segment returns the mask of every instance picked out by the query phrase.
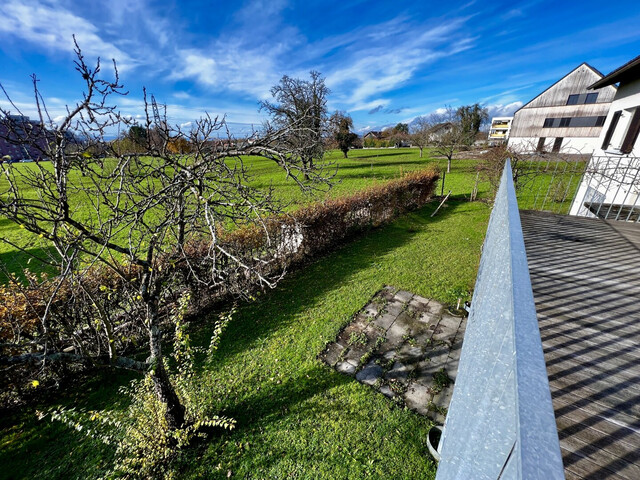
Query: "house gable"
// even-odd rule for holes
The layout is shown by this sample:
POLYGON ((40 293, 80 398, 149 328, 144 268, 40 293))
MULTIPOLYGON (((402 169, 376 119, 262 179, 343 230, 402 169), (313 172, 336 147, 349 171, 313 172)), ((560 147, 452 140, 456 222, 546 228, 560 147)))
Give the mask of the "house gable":
MULTIPOLYGON (((522 107, 518 111, 529 108, 533 108, 559 106, 567 105, 569 95, 594 93, 588 88, 593 84, 603 78, 603 74, 586 63, 583 63, 577 67, 545 90, 522 107)), ((616 87, 612 86, 608 86, 598 90, 598 97, 596 103, 608 103, 612 101, 616 92, 616 87)))

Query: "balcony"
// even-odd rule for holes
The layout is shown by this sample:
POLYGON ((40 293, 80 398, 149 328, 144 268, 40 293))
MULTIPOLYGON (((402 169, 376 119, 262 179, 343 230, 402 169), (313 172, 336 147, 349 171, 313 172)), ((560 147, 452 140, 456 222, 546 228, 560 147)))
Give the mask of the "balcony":
POLYGON ((441 458, 436 478, 539 479, 582 478, 628 480, 640 478, 640 324, 640 224, 622 220, 621 215, 611 215, 612 220, 571 216, 537 211, 518 211, 510 168, 507 163, 488 228, 451 404, 440 443, 441 458))

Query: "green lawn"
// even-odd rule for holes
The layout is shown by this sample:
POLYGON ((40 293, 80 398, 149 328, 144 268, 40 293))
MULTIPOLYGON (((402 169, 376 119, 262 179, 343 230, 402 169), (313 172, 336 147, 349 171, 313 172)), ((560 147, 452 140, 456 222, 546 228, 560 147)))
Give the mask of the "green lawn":
MULTIPOLYGON (((226 478, 230 471, 233 478, 434 478, 435 467, 427 451, 426 436, 431 421, 398 406, 374 390, 323 365, 316 357, 378 289, 390 285, 447 303, 469 295, 474 282, 490 208, 485 203, 467 201, 475 180, 475 161, 454 161, 453 171, 446 177, 445 191, 452 189, 452 197, 435 218, 429 217, 438 204, 434 203, 358 238, 286 277, 276 289, 241 307, 225 332, 212 366, 201 369, 198 379, 205 388, 204 402, 215 411, 237 419, 237 427, 190 450, 175 467, 177 478, 226 478)), ((0 420, 0 461, 3 478, 97 478, 114 452, 58 424, 36 421, 34 407, 0 420)), ((338 196, 435 161, 418 158, 417 150, 353 150, 348 160, 338 159, 340 183, 327 195, 338 196)), ((54 402, 92 409, 118 404, 117 387, 131 377, 120 375, 95 379, 54 402)), ((255 185, 275 183, 283 199, 300 204, 311 200, 299 194, 272 166, 261 160, 253 160, 257 175, 255 185)), ((208 322, 206 316, 193 334, 206 346, 208 340, 208 322)), ((480 195, 487 193, 488 185, 480 184, 480 195)))
MULTIPOLYGON (((334 186, 328 191, 315 192, 311 194, 303 193, 292 179, 287 179, 282 170, 272 161, 260 158, 252 157, 242 159, 251 172, 250 184, 257 188, 275 187, 275 197, 290 209, 326 198, 333 198, 349 194, 373 184, 401 176, 405 173, 437 162, 429 157, 419 158, 417 149, 382 149, 378 150, 352 150, 348 159, 344 159, 340 151, 331 151, 327 156, 327 161, 337 167, 337 174, 333 180, 334 186)), ((14 248, 11 244, 18 244, 27 251, 46 259, 46 244, 39 238, 6 219, 0 219, 0 240, 5 239, 12 243, 0 241, 0 260, 12 273, 19 273, 26 265, 33 271, 42 271, 42 264, 35 260, 30 260, 30 256, 14 248)), ((12 168, 26 169, 33 168, 33 164, 14 164, 12 168)), ((90 213, 86 206, 78 205, 80 213, 90 213)), ((0 178, 0 191, 6 181, 0 178)), ((27 189, 27 195, 32 195, 35 199, 35 193, 27 189)), ((5 277, 0 271, 0 281, 5 277)))

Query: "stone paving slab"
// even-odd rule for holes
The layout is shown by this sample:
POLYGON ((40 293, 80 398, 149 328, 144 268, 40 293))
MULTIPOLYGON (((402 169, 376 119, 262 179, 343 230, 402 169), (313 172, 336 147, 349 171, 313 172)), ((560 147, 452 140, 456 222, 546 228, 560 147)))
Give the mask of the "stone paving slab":
POLYGON ((320 358, 339 372, 355 377, 360 382, 375 388, 390 399, 442 424, 451 399, 467 319, 450 314, 441 303, 415 295, 410 292, 387 286, 377 293, 363 309, 354 316, 354 320, 341 331, 337 338, 320 354, 320 358))

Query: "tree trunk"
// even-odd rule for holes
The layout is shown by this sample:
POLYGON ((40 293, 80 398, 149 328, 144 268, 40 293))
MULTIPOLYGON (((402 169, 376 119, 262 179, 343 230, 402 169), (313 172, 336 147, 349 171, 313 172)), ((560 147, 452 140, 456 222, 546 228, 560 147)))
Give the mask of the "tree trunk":
POLYGON ((348 149, 344 150, 343 149, 343 154, 345 159, 348 158, 348 149))
POLYGON ((450 156, 448 157, 447 168, 447 173, 450 173, 451 167, 451 162, 452 160, 450 156))
MULTIPOLYGON (((166 406, 165 419, 170 430, 174 430, 182 427, 185 421, 185 408, 181 403, 177 395, 164 366, 161 345, 161 337, 159 328, 153 322, 149 330, 151 361, 152 368, 151 373, 154 389, 158 400, 166 406)), ((155 320, 153 313, 152 322, 155 320)))
POLYGON ((309 180, 309 172, 313 167, 313 161, 312 157, 307 157, 305 160, 303 157, 303 161, 302 161, 304 169, 304 178, 305 180, 309 180))
POLYGON ((424 148, 420 147, 420 152, 419 157, 422 158, 423 156, 423 149, 424 148))

